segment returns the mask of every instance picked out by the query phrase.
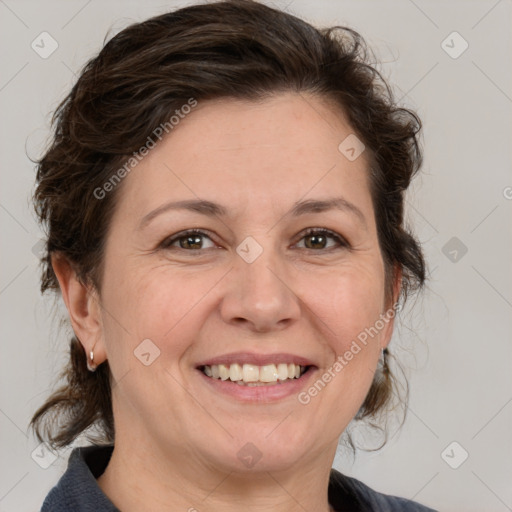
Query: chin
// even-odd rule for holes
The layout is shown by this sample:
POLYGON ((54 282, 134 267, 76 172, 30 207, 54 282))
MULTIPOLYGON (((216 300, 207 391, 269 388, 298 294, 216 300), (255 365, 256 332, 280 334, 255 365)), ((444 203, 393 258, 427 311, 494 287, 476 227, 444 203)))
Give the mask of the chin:
MULTIPOLYGON (((218 449, 211 453, 212 444, 208 447, 209 455, 216 459, 215 466, 229 472, 241 474, 253 474, 261 472, 275 472, 284 471, 296 465, 307 453, 311 453, 312 449, 311 443, 306 440, 304 435, 300 435, 296 430, 292 432, 283 425, 279 425, 279 421, 274 421, 271 425, 247 427, 242 436, 239 426, 238 431, 232 438, 225 438, 223 447, 220 442, 214 445, 218 449), (222 447, 223 455, 219 458, 219 451, 222 447)), ((281 421, 287 416, 282 416, 281 421)))

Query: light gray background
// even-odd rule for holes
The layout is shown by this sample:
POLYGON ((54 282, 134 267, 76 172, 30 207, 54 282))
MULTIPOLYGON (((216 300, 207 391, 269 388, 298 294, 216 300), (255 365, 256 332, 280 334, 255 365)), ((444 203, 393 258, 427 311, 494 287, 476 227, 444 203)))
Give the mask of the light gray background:
MULTIPOLYGON (((512 214, 511 131, 512 98, 511 1, 413 1, 275 0, 275 4, 320 25, 346 24, 361 32, 383 61, 382 71, 394 84, 405 105, 417 110, 424 123, 425 165, 408 198, 410 219, 425 249, 430 271, 429 287, 395 333, 392 345, 408 368, 411 396, 406 424, 379 453, 358 453, 354 463, 340 450, 335 466, 378 490, 408 497, 444 511, 512 511, 512 345, 511 341, 512 314, 512 214), (441 44, 455 30, 470 46, 459 58, 452 58, 441 44), (470 457, 456 470, 449 466, 461 461, 465 449, 470 457), (452 441, 459 443, 445 458, 441 455, 452 441), (444 246, 455 236, 460 247, 444 246), (468 249, 462 256, 460 243, 468 249)), ((1 166, 0 221, 3 250, 0 268, 1 345, 0 446, 1 453, 0 512, 38 510, 46 494, 66 467, 67 450, 45 470, 30 456, 38 444, 27 433, 28 420, 50 391, 50 387, 67 356, 67 335, 52 318, 50 299, 40 297, 37 262, 33 250, 41 236, 29 203, 35 168, 26 155, 39 156, 48 137, 49 114, 74 82, 74 74, 101 46, 107 32, 115 33, 130 23, 193 2, 161 1, 28 1, 0 0, 0 23, 2 66, 0 82, 1 128, 1 166), (30 46, 42 31, 48 31, 60 46, 48 59, 42 59, 30 46)), ((452 35, 443 46, 453 53, 462 48, 462 41, 452 35)), ((50 461, 47 453, 40 461, 50 461)))

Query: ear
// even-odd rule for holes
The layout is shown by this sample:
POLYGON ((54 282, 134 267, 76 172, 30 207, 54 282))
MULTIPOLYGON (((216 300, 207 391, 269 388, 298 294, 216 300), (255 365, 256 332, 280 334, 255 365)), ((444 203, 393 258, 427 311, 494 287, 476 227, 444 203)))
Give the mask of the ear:
POLYGON ((394 320, 400 308, 398 307, 398 301, 400 294, 402 282, 402 271, 400 265, 395 265, 393 279, 393 293, 390 301, 385 301, 385 309, 382 314, 382 318, 386 323, 381 335, 381 348, 383 349, 387 347, 391 339, 394 325, 394 320))
POLYGON ((80 282, 75 271, 69 261, 61 254, 52 254, 52 265, 60 286, 62 296, 68 311, 74 333, 83 346, 87 356, 94 348, 94 364, 99 365, 107 359, 103 338, 103 331, 101 319, 101 309, 97 292, 92 286, 87 286, 80 282))

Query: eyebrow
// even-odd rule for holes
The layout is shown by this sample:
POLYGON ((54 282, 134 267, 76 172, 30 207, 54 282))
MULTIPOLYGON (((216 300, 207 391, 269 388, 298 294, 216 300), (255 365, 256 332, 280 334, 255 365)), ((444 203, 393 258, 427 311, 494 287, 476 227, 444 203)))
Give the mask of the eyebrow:
POLYGON ((307 200, 296 203, 290 212, 292 216, 298 216, 313 213, 321 213, 333 209, 344 211, 353 215, 358 218, 361 223, 366 227, 366 219, 362 211, 355 205, 342 197, 337 197, 324 200, 307 200))
POLYGON ((199 213, 211 217, 217 216, 221 217, 227 215, 227 209, 216 203, 210 201, 197 199, 199 200, 186 200, 166 203, 158 207, 143 217, 140 223, 139 229, 143 228, 148 224, 156 217, 170 210, 186 210, 199 213))
MULTIPOLYGON (((153 210, 143 217, 138 228, 142 229, 156 217, 166 212, 174 210, 187 210, 211 217, 224 217, 228 215, 228 210, 222 205, 206 200, 196 199, 198 200, 185 200, 174 202, 169 202, 162 205, 153 210)), ((349 213, 356 217, 365 227, 367 226, 366 219, 361 210, 355 205, 342 197, 336 197, 322 200, 316 200, 312 199, 296 202, 292 208, 288 213, 295 217, 313 213, 321 213, 330 210, 335 209, 349 213)))

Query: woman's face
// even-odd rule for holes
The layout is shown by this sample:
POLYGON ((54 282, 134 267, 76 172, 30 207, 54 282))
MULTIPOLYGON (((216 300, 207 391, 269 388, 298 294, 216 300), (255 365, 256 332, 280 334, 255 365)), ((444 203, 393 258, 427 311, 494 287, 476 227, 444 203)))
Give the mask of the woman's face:
POLYGON ((385 302, 384 271, 368 184, 366 153, 360 155, 352 137, 338 147, 353 132, 334 110, 312 96, 281 94, 258 104, 228 100, 201 103, 125 177, 107 238, 101 296, 100 346, 105 349, 114 378, 113 395, 117 437, 153 453, 230 471, 278 470, 317 457, 336 446, 337 439, 359 409, 369 389, 381 350, 390 339, 392 323, 379 321, 391 305, 385 302), (297 380, 293 365, 307 367, 307 371, 297 380), (232 382, 242 376, 253 384, 232 382), (183 234, 192 228, 202 233, 183 234))

